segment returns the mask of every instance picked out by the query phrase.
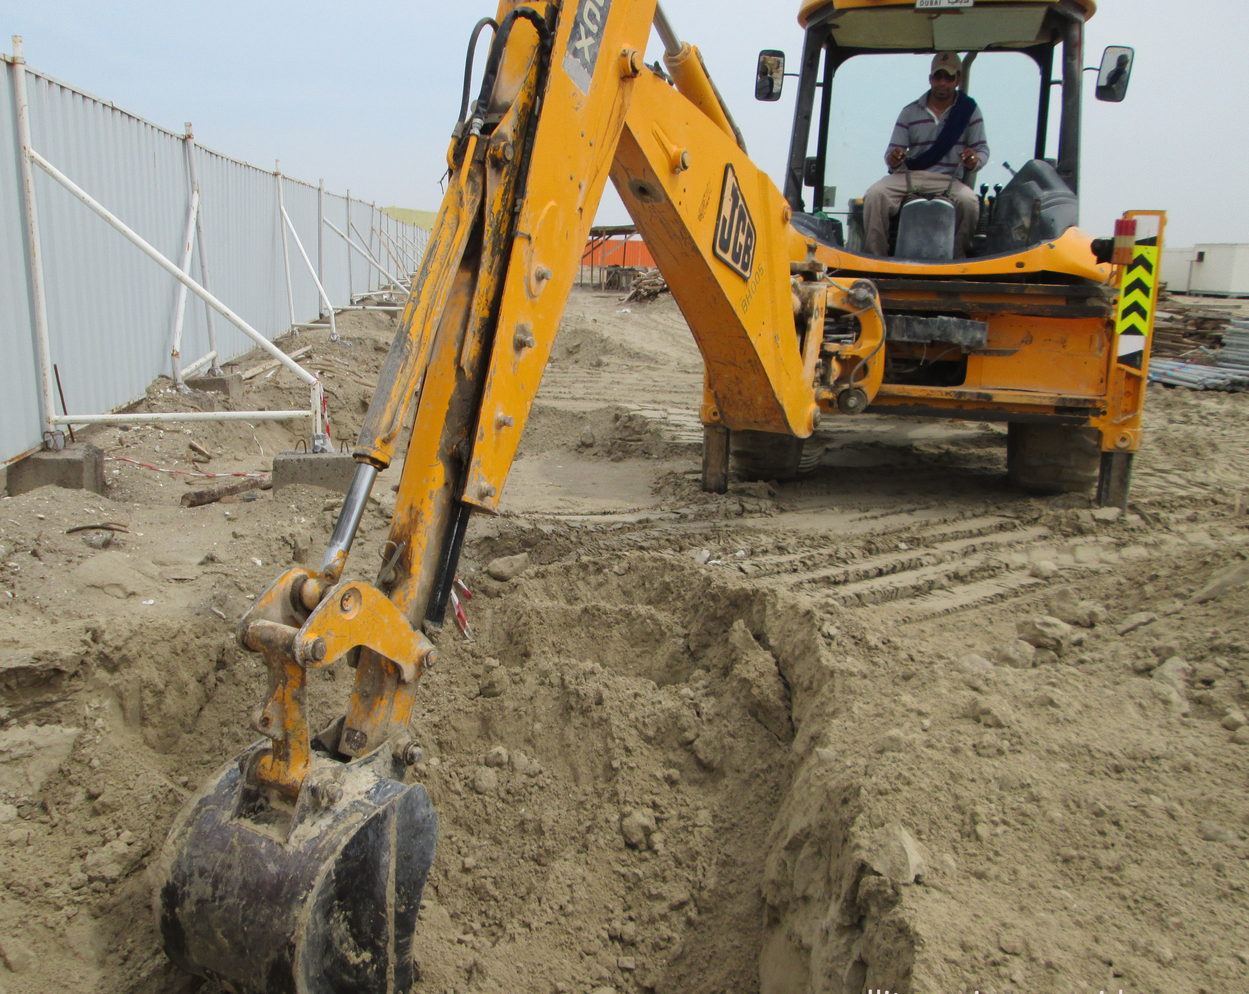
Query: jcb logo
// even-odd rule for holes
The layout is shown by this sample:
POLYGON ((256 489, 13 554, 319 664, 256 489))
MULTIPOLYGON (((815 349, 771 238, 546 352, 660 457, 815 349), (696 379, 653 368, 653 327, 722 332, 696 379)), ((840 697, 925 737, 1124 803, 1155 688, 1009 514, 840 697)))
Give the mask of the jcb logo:
POLYGON ((576 14, 563 64, 564 69, 582 91, 588 94, 600 47, 604 27, 612 0, 580 0, 576 14))
POLYGON ((732 164, 726 164, 719 210, 714 239, 714 254, 737 272, 744 279, 749 279, 752 271, 756 239, 756 229, 735 174, 732 164))

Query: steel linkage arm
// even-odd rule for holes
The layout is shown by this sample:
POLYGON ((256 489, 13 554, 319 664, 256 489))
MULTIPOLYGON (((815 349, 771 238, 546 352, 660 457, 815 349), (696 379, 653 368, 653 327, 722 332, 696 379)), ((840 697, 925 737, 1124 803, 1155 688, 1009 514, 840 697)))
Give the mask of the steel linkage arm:
MULTIPOLYGON (((471 510, 496 511, 609 174, 667 279, 703 354, 713 404, 704 406, 704 421, 734 429, 759 429, 807 437, 820 419, 815 389, 824 299, 797 314, 788 256, 790 207, 740 146, 696 52, 687 50, 687 96, 643 64, 656 6, 643 0, 604 8, 592 3, 519 5, 503 0, 479 98, 456 128, 448 154, 451 177, 438 220, 353 454, 360 465, 319 574, 308 574, 291 593, 310 622, 339 591, 344 565, 375 475, 394 459, 405 423, 413 422, 388 541, 393 554, 375 598, 356 587, 368 609, 337 621, 340 644, 361 647, 352 697, 337 749, 358 758, 404 730, 411 712, 417 680, 376 636, 378 619, 401 617, 408 632, 440 624, 471 510)), ((294 635, 290 647, 263 627, 251 639, 274 658, 272 700, 296 699, 297 679, 276 664, 293 653, 302 664, 317 664, 294 635)), ((870 314, 862 322, 871 353, 846 366, 851 386, 876 370, 870 314)), ((843 306, 849 285, 830 291, 829 306, 843 306)), ((254 611, 255 619, 295 625, 254 611)))

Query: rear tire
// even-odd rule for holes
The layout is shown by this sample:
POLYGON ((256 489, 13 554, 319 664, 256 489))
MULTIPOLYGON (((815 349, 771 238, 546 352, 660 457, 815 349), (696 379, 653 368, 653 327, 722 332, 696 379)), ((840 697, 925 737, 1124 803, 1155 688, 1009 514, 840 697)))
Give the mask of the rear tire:
POLYGON ((1007 464, 1010 482, 1016 488, 1037 493, 1086 493, 1094 491, 1098 483, 1101 460, 1101 435, 1098 429, 1011 422, 1008 427, 1007 464))
POLYGON ((745 480, 788 480, 809 474, 817 468, 826 448, 825 443, 814 436, 805 439, 769 432, 745 430, 731 432, 730 448, 732 469, 745 480))

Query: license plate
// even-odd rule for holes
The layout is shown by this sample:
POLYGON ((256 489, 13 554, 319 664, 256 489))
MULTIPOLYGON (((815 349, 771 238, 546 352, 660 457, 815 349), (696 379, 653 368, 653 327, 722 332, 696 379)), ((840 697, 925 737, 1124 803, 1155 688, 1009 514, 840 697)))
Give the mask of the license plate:
POLYGON ((915 9, 936 9, 973 7, 975 0, 915 0, 915 9))

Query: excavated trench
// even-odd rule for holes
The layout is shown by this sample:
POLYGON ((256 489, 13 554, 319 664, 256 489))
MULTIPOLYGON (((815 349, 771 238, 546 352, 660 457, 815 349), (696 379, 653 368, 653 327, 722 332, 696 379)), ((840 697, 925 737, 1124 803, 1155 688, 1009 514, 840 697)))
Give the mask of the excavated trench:
MULTIPOLYGON (((795 595, 727 584, 675 556, 639 553, 540 567, 505 585, 480 579, 473 605, 474 643, 444 632, 438 669, 428 674, 413 727, 427 757, 416 769, 440 813, 441 837, 418 928, 419 991, 751 991, 859 991, 866 982, 907 992, 910 932, 896 916, 897 888, 867 869, 857 841, 861 808, 852 782, 830 775, 827 720, 838 708, 838 655, 861 650, 852 621, 821 632, 817 613, 795 595)), ((165 963, 150 917, 144 870, 186 795, 251 738, 245 717, 263 694, 264 672, 220 627, 198 616, 191 621, 134 621, 95 631, 88 647, 27 681, 23 719, 45 724, 86 712, 91 730, 77 740, 75 759, 44 790, 59 823, 48 827, 46 845, 75 866, 85 853, 91 880, 64 896, 85 909, 66 926, 50 914, 43 939, 82 948, 95 988, 136 993, 208 990, 165 963), (115 867, 90 867, 96 850, 114 852, 115 867)), ((311 681, 313 714, 328 714, 344 700, 352 673, 341 664, 311 681)), ((27 891, 49 887, 32 868, 27 891)))
POLYGON ((674 556, 641 553, 538 568, 499 590, 484 581, 474 605, 475 644, 445 639, 444 664, 430 677, 415 730, 429 757, 420 772, 439 810, 444 832, 417 942, 425 989, 546 990, 764 991, 768 994, 858 991, 867 983, 906 993, 914 957, 909 928, 898 913, 899 888, 867 867, 856 785, 831 771, 828 719, 838 708, 835 644, 855 655, 866 647, 853 622, 821 632, 818 615, 799 597, 721 582, 674 556))

